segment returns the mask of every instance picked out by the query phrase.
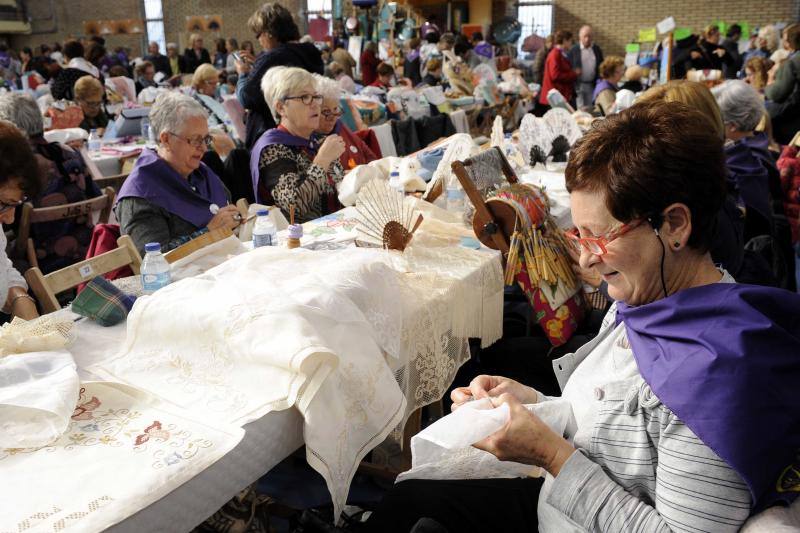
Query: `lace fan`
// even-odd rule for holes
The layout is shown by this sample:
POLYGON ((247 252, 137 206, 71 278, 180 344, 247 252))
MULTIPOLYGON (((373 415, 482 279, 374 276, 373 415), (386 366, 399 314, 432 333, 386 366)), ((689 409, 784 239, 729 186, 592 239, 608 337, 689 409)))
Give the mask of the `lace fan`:
POLYGON ((406 203, 404 194, 391 188, 387 182, 382 180, 372 180, 362 187, 358 194, 356 205, 358 223, 357 228, 360 242, 368 245, 377 246, 392 250, 404 251, 412 239, 414 234, 424 218, 420 213, 415 219, 415 210, 406 203))
POLYGON ((524 150, 523 154, 529 165, 534 166, 538 163, 545 163, 547 157, 551 150, 552 144, 554 137, 551 130, 545 121, 531 114, 526 114, 522 119, 519 130, 519 138, 524 150))
POLYGON ((582 132, 575 118, 566 110, 562 108, 552 108, 545 113, 543 117, 544 121, 549 127, 552 133, 554 139, 560 135, 564 137, 568 142, 570 146, 574 145, 577 141, 582 136, 582 132))

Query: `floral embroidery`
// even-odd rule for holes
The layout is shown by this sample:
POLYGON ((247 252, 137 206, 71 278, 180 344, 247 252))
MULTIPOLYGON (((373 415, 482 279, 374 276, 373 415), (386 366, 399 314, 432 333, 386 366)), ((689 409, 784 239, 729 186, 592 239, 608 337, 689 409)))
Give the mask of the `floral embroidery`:
MULTIPOLYGON (((75 409, 72 416, 72 420, 91 420, 93 417, 93 411, 98 408, 101 404, 97 397, 92 396, 90 400, 78 404, 75 409)), ((80 391, 79 401, 85 399, 85 388, 81 388, 80 391)))

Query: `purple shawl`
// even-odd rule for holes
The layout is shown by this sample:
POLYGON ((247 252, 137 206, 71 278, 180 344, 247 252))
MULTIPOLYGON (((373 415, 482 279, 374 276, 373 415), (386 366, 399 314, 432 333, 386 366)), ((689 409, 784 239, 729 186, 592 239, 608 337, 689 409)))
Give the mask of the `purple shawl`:
POLYGON ((474 47, 473 52, 478 55, 491 60, 494 56, 494 50, 492 45, 484 41, 482 41, 474 47))
POLYGON ((762 132, 742 139, 737 142, 727 145, 725 149, 726 160, 730 180, 734 182, 745 205, 749 208, 755 210, 768 221, 772 220, 773 215, 770 205, 769 177, 770 172, 778 173, 774 160, 768 150, 768 138, 766 133, 762 132))
POLYGON ((598 96, 602 91, 607 90, 611 90, 615 92, 617 91, 617 87, 604 79, 600 79, 597 83, 594 89, 592 98, 592 102, 595 102, 598 96))
POLYGON ((258 187, 260 179, 259 164, 262 151, 268 146, 277 144, 298 147, 306 150, 316 155, 317 145, 313 137, 308 139, 296 136, 281 128, 274 128, 267 131, 261 135, 251 150, 250 161, 250 169, 255 201, 260 203, 258 187))
POLYGON ((189 180, 185 179, 151 149, 144 149, 131 173, 123 184, 117 197, 117 201, 127 197, 143 198, 198 227, 205 227, 212 217, 209 206, 213 203, 221 207, 227 205, 228 201, 224 186, 219 177, 208 167, 202 163, 198 169, 190 175, 189 180), (192 184, 197 188, 197 192, 192 190, 192 184))
POLYGON ((745 480, 752 496, 754 510, 758 511, 778 501, 790 502, 798 495, 800 463, 800 410, 797 403, 800 378, 800 295, 779 289, 734 283, 717 283, 685 290, 645 305, 634 307, 619 302, 616 320, 624 322, 631 347, 640 372, 657 397, 706 444, 745 480))

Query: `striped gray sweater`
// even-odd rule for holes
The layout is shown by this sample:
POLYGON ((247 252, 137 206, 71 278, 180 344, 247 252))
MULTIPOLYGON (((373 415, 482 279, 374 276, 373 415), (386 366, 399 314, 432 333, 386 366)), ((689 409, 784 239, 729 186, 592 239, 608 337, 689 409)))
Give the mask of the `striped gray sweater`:
MULTIPOLYGON (((589 427, 579 427, 574 441, 579 451, 572 455, 555 479, 548 476, 539 501, 539 528, 543 533, 578 531, 627 532, 717 532, 738 531, 750 514, 751 497, 744 480, 708 447, 657 398, 633 366, 634 370, 595 389, 596 395, 589 427)), ((621 332, 613 326, 616 308, 612 306, 597 338, 574 353, 553 362, 562 390, 577 366, 586 359, 595 347, 608 348, 607 337, 621 332)), ((631 361, 623 361, 625 350, 610 350, 602 357, 615 358, 613 366, 624 368, 631 361)), ((627 348, 624 330, 616 345, 627 348)))

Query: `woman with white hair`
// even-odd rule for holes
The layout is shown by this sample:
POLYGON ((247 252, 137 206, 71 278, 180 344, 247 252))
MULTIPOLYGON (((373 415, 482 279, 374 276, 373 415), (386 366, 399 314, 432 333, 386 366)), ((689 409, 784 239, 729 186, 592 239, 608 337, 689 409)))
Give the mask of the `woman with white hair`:
POLYGON ((738 189, 740 197, 746 208, 745 227, 745 239, 764 234, 771 234, 773 214, 770 193, 770 179, 779 183, 779 175, 773 158, 768 149, 769 141, 767 133, 755 131, 766 112, 762 96, 752 86, 741 80, 729 80, 711 90, 718 103, 723 120, 726 140, 725 151, 729 179, 738 189))
POLYGON ((240 217, 235 206, 229 204, 229 193, 218 176, 201 161, 213 138, 209 134, 206 112, 198 102, 184 94, 174 92, 159 96, 149 115, 151 127, 157 138, 158 146, 156 150, 144 149, 131 173, 120 190, 115 208, 115 214, 120 223, 122 233, 130 235, 141 253, 146 243, 159 242, 163 251, 168 251, 210 230, 221 228, 233 229, 239 225, 240 217))
POLYGON ((350 130, 340 119, 343 113, 340 105, 341 89, 337 82, 329 78, 315 74, 318 92, 323 97, 320 112, 319 126, 316 130, 316 137, 320 142, 327 136, 332 134, 341 136, 344 143, 344 150, 340 157, 341 166, 346 170, 350 170, 356 166, 368 163, 379 158, 362 139, 350 130))
POLYGON ((252 149, 250 163, 254 194, 259 203, 278 206, 287 217, 293 205, 296 219, 300 222, 311 220, 338 210, 341 206, 338 201, 336 185, 343 178, 343 169, 339 159, 345 148, 345 143, 339 135, 329 134, 319 145, 313 135, 319 127, 323 97, 318 91, 317 82, 312 74, 303 69, 294 67, 272 67, 262 79, 262 92, 279 126, 263 133, 252 149))

